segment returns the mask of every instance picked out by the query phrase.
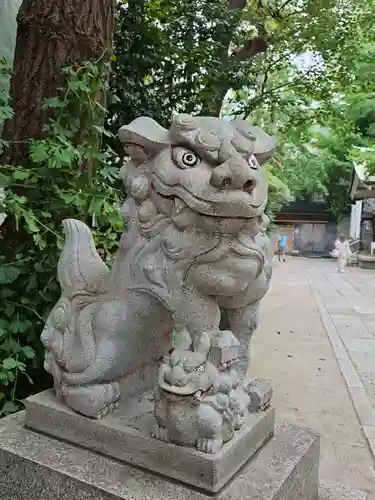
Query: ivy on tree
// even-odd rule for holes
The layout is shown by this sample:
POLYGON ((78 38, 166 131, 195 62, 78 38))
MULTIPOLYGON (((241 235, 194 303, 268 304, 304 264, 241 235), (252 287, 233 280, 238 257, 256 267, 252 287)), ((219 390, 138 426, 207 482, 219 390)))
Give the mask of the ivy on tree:
MULTIPOLYGON (((44 101, 43 108, 54 110, 54 117, 49 120, 42 139, 31 139, 29 147, 30 155, 28 168, 6 164, 0 165, 0 183, 6 190, 1 209, 12 221, 19 234, 28 235, 8 251, 3 244, 0 259, 0 308, 2 312, 0 323, 0 413, 8 413, 18 408, 18 400, 32 391, 29 375, 38 379, 37 390, 49 383, 48 375, 42 371, 43 384, 38 378, 39 370, 43 365, 44 349, 40 341, 40 335, 47 316, 59 297, 60 292, 56 277, 56 266, 63 243, 61 221, 66 218, 75 218, 91 223, 93 215, 99 228, 93 232, 96 244, 103 259, 110 262, 116 249, 123 224, 119 211, 121 196, 118 168, 111 163, 114 154, 106 147, 98 150, 98 140, 109 132, 103 129, 103 107, 97 96, 107 92, 106 72, 95 63, 88 62, 79 68, 69 67, 63 69, 65 81, 56 96, 44 101)), ((0 117, 9 118, 13 113, 3 93, 0 93, 0 117)), ((9 72, 3 63, 3 71, 9 72)))

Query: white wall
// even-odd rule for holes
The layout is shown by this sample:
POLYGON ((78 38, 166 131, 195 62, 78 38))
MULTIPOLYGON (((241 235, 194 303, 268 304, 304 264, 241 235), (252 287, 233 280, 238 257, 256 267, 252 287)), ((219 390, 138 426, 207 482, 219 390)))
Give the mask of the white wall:
POLYGON ((350 237, 354 239, 360 239, 361 228, 362 210, 363 203, 361 199, 354 204, 352 205, 350 221, 350 237))

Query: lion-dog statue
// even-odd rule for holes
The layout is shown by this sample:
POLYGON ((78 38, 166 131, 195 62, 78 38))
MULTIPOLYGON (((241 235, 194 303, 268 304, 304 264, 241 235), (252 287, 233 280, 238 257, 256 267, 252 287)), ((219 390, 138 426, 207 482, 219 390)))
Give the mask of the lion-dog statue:
MULTIPOLYGON (((203 384, 184 396, 188 406, 198 393, 215 392, 215 403, 205 404, 205 412, 215 416, 220 433, 194 432, 185 440, 171 436, 171 440, 213 453, 227 440, 246 418, 243 402, 248 400, 241 395, 241 402, 228 394, 250 384, 247 378, 250 339, 257 326, 259 304, 268 289, 271 273, 272 247, 266 233, 267 177, 263 165, 275 150, 275 141, 259 128, 241 120, 226 121, 218 118, 175 115, 168 131, 146 116, 139 118, 120 129, 119 136, 128 158, 120 172, 128 196, 120 210, 126 225, 111 270, 101 259, 95 247, 91 231, 84 223, 72 219, 64 220, 65 244, 58 263, 58 277, 62 291, 60 299, 49 315, 41 337, 46 350, 45 367, 53 376, 56 395, 75 411, 91 418, 101 418, 118 407, 121 397, 121 379, 163 358, 156 383, 157 393, 182 398, 181 381, 176 384, 175 376, 178 365, 181 370, 205 370, 198 378, 203 384), (239 380, 227 391, 217 388, 228 375, 222 372, 222 359, 214 359, 212 342, 220 343, 222 331, 229 332, 238 342, 233 378, 239 380), (186 331, 190 341, 168 356, 173 328, 186 331)), ((166 440, 168 425, 160 425, 153 435, 166 440)), ((166 423, 161 411, 155 410, 156 420, 166 423)), ((160 397, 156 397, 155 408, 161 408, 160 397)), ((209 424, 203 417, 205 430, 209 424)))

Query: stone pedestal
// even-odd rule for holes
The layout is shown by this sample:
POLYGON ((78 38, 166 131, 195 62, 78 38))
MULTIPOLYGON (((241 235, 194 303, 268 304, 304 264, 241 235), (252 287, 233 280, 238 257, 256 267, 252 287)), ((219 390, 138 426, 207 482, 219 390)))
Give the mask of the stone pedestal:
MULTIPOLYGON (((149 500, 162 498, 166 500, 208 500, 212 495, 178 482, 87 449, 92 446, 91 438, 80 446, 73 445, 63 440, 53 438, 26 428, 24 411, 14 416, 4 419, 0 423, 0 497, 9 500, 149 500)), ((319 437, 310 431, 291 425, 276 426, 274 435, 235 475, 215 496, 219 500, 247 499, 252 500, 318 500, 319 437)), ((66 430, 66 439, 70 439, 75 432, 67 421, 66 430)))
POLYGON ((375 256, 368 255, 364 254, 359 254, 358 257, 358 264, 360 268, 365 269, 375 269, 375 256))
POLYGON ((26 400, 25 426, 29 428, 95 451, 121 461, 129 463, 207 491, 211 493, 219 491, 234 475, 273 435, 275 418, 273 409, 251 415, 244 427, 216 454, 211 454, 200 452, 194 448, 179 446, 152 438, 151 434, 154 423, 152 393, 144 393, 134 398, 123 401, 122 406, 113 413, 100 420, 93 420, 79 415, 71 410, 57 399, 52 390, 31 397, 26 400))

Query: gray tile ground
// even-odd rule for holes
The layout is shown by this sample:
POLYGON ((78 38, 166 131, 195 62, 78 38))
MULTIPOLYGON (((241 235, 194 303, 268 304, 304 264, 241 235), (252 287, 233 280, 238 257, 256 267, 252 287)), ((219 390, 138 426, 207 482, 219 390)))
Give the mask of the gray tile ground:
POLYGON ((324 303, 324 307, 330 311, 330 299, 321 292, 320 280, 323 276, 333 290, 341 296, 342 304, 348 304, 355 311, 348 315, 331 314, 331 319, 339 336, 362 383, 367 396, 374 410, 373 415, 375 419, 375 334, 374 330, 375 322, 375 271, 365 270, 354 267, 348 269, 344 275, 337 274, 332 263, 327 261, 321 263, 314 273, 315 277, 312 281, 313 287, 324 303))
POLYGON ((307 426, 321 433, 321 483, 329 486, 328 494, 340 487, 347 491, 357 490, 363 493, 362 497, 375 500, 375 484, 374 461, 370 446, 375 444, 371 402, 375 403, 375 394, 370 379, 374 374, 375 364, 372 347, 375 329, 375 272, 349 268, 346 275, 338 275, 333 261, 297 259, 289 259, 285 265, 275 264, 274 276, 270 292, 263 302, 261 309, 261 325, 254 337, 252 349, 252 373, 270 379, 275 389, 275 404, 278 419, 290 421, 307 426), (363 429, 353 404, 352 397, 362 418, 363 429))

